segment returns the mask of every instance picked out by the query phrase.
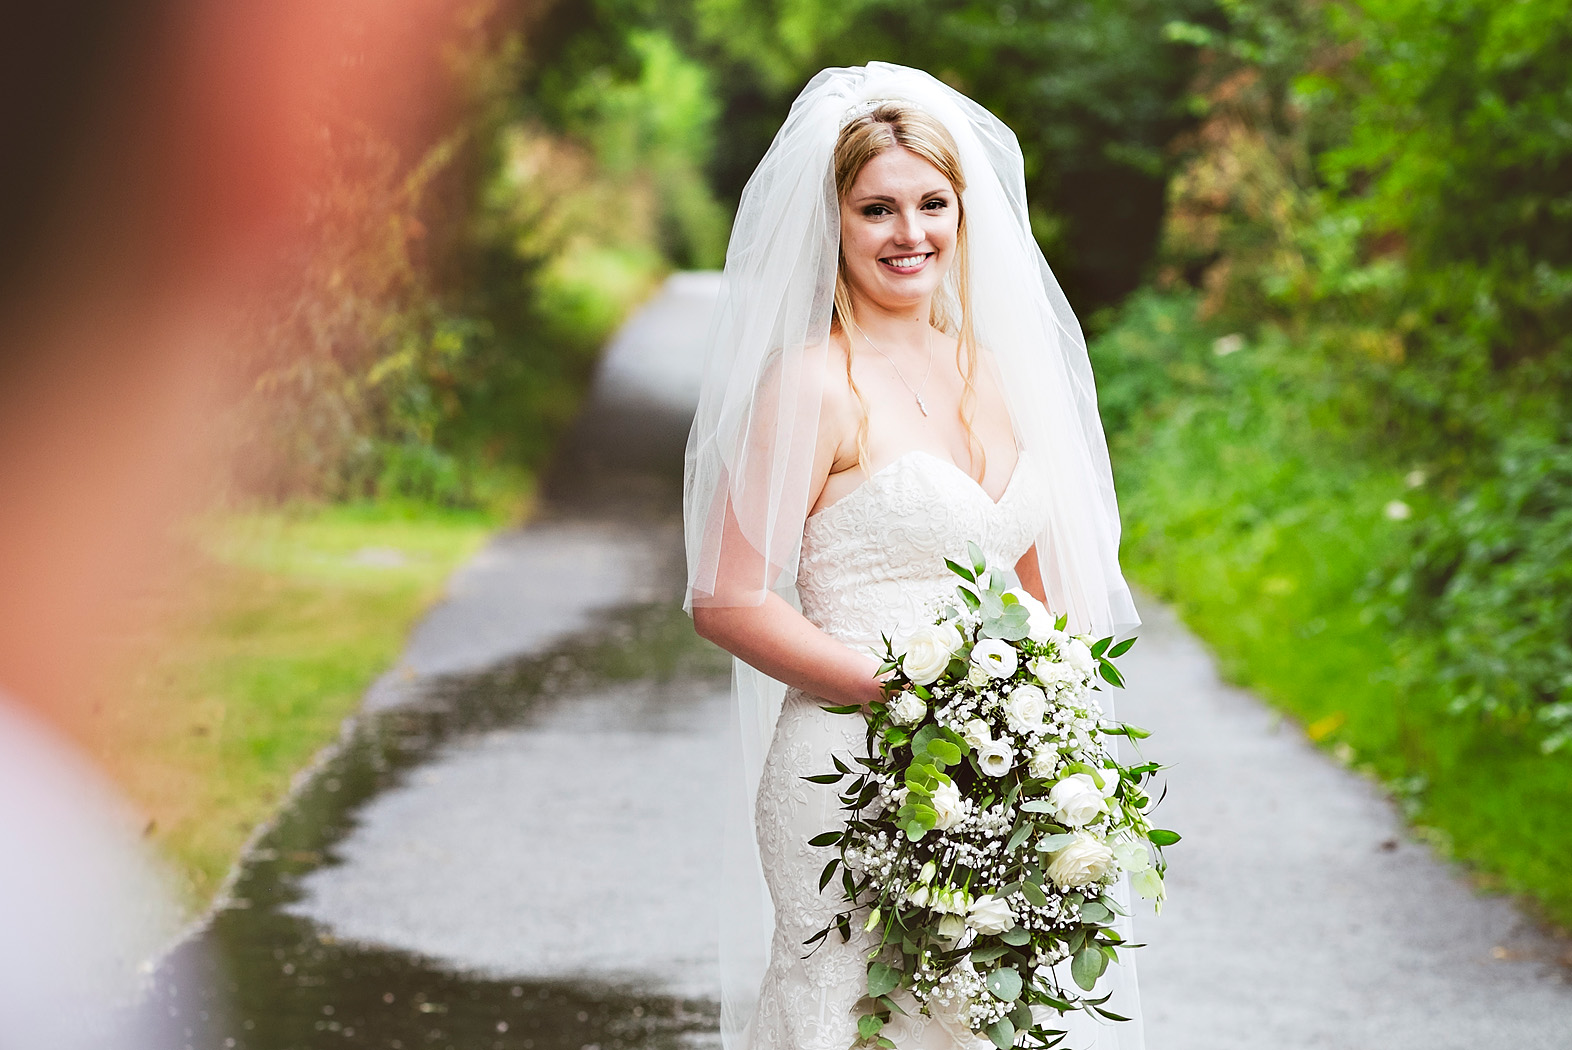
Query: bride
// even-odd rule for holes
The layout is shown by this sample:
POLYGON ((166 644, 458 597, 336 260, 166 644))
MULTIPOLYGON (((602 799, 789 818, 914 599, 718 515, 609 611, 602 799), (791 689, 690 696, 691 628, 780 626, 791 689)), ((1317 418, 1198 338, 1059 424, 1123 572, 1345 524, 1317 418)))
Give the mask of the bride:
MULTIPOLYGON (((1081 329, 1029 233, 1020 150, 1012 132, 985 110, 921 71, 876 62, 866 67, 824 70, 804 89, 744 192, 727 254, 725 290, 711 333, 704 388, 689 442, 685 489, 690 608, 698 632, 735 655, 735 766, 722 885, 723 1032, 729 1050, 845 1050, 854 1044, 871 940, 832 935, 811 952, 803 945, 843 908, 838 885, 817 889, 830 850, 807 841, 843 822, 835 790, 802 779, 866 751, 862 719, 824 711, 825 705, 866 704, 881 697, 874 647, 882 635, 927 623, 954 589, 943 559, 963 557, 969 539, 1077 629, 1109 634, 1138 622, 1117 562, 1118 521, 1109 466, 1081 329)), ((919 1015, 915 1009, 883 1030, 900 1050, 992 1046, 952 1019, 919 1015)), ((1073 1013, 1066 1047, 1131 1050, 1142 1045, 1139 1019, 1113 1026, 1073 1013)), ((1104 975, 1110 1009, 1136 1017, 1134 973, 1125 961, 1104 975)))

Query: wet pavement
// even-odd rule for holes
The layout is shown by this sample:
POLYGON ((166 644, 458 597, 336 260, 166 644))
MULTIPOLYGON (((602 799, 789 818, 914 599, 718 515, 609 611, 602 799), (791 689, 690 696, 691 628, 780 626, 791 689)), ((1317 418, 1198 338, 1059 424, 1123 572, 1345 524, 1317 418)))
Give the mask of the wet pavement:
POLYGON ((247 856, 227 898, 200 932, 165 962, 148 1003, 188 1050, 304 1050, 322 1047, 481 1050, 671 1050, 718 1044, 717 929, 713 901, 720 824, 716 801, 730 669, 722 653, 697 638, 677 604, 682 588, 680 492, 682 450, 696 389, 692 376, 714 293, 714 276, 683 274, 632 319, 609 348, 586 406, 546 480, 542 510, 527 528, 499 536, 451 581, 446 598, 415 630, 398 665, 377 681, 339 743, 321 758, 247 856))
MULTIPOLYGON (((170 1050, 374 1048, 393 1050, 677 1050, 718 1044, 712 885, 719 823, 714 807, 729 672, 720 652, 696 639, 681 609, 680 463, 715 278, 680 274, 619 333, 548 481, 542 513, 528 528, 499 537, 452 581, 447 599, 415 631, 401 663, 376 683, 338 745, 321 758, 245 860, 228 900, 162 970, 149 1005, 178 1036, 170 1050)), ((1163 822, 1187 835, 1172 851, 1171 900, 1162 918, 1136 920, 1148 1043, 1152 1050, 1407 1050, 1572 1048, 1572 994, 1558 944, 1534 929, 1508 901, 1483 897, 1404 833, 1391 803, 1247 694, 1222 684, 1206 651, 1159 605, 1142 600, 1149 624, 1125 665, 1133 685, 1120 713, 1157 731, 1147 750, 1172 766, 1163 822)))

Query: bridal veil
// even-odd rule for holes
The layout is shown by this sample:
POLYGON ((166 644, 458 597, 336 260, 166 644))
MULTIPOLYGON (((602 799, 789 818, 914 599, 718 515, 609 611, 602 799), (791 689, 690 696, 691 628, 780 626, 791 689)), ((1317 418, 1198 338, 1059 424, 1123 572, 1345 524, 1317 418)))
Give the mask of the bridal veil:
MULTIPOLYGON (((830 159, 842 124, 880 101, 898 99, 914 104, 945 124, 957 144, 967 183, 961 202, 968 240, 970 308, 979 345, 994 356, 1019 444, 1053 501, 1036 546, 1050 608, 1069 616, 1073 627, 1099 635, 1128 632, 1139 622, 1117 560, 1120 522, 1085 342, 1079 324, 1030 232, 1021 152, 1014 133, 988 111, 924 72, 892 64, 822 70, 802 91, 742 195, 727 253, 722 296, 709 332, 704 383, 686 453, 684 496, 688 573, 686 606, 758 604, 771 589, 792 598, 804 525, 813 494, 809 491, 839 247, 839 211, 830 159)), ((722 892, 722 1028, 728 1050, 745 1050, 758 987, 766 966, 774 918, 757 856, 752 814, 755 793, 784 688, 737 660, 734 664, 734 731, 722 892)), ((1094 1034, 1099 1050, 1139 1046, 1139 1026, 1120 1025, 1094 1034)), ((1116 1007, 1134 1001, 1133 971, 1122 965, 1108 971, 1116 1007)), ((953 273, 942 289, 948 317, 959 317, 953 273)))

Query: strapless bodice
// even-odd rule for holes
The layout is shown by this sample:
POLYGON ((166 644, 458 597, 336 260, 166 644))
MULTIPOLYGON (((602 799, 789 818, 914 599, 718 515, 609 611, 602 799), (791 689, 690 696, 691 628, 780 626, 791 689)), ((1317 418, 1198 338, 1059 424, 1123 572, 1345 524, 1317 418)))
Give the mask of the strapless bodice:
POLYGON ((1034 543, 1047 515, 1047 494, 1034 463, 1022 451, 1010 480, 996 503, 974 479, 950 461, 925 451, 912 451, 898 457, 845 496, 806 520, 796 589, 804 615, 828 633, 850 644, 876 644, 881 634, 929 622, 939 607, 954 598, 957 579, 944 564, 946 557, 965 564, 968 540, 979 544, 994 568, 1011 569, 1034 543))

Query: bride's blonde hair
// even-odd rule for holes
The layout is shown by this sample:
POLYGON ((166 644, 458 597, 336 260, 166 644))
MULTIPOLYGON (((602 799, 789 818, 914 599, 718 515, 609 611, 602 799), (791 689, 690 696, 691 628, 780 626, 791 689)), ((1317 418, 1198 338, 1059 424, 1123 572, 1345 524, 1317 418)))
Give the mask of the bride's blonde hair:
MULTIPOLYGON (((953 303, 942 286, 931 300, 930 324, 957 338, 957 365, 965 382, 958 413, 968 439, 968 448, 986 472, 985 452, 976 444, 972 423, 976 397, 974 381, 978 355, 970 308, 966 223, 960 200, 966 186, 956 143, 943 124, 919 108, 901 101, 886 101, 848 122, 841 130, 832 155, 837 199, 844 199, 866 164, 879 154, 896 147, 904 148, 933 165, 949 181, 957 196, 959 214, 956 245, 946 284, 953 287, 953 303)), ((843 254, 837 265, 831 328, 847 338, 846 379, 862 410, 857 437, 858 465, 867 473, 868 407, 852 376, 848 322, 856 324, 843 254)))

